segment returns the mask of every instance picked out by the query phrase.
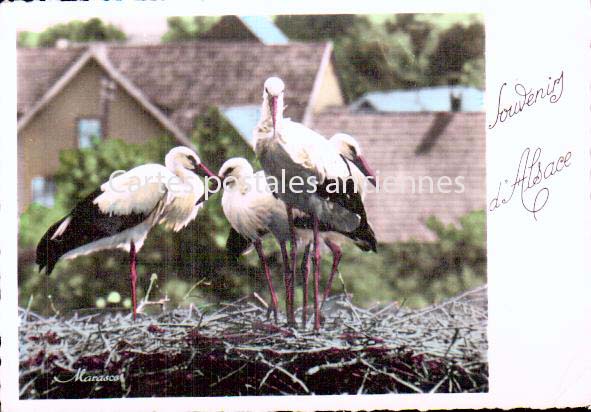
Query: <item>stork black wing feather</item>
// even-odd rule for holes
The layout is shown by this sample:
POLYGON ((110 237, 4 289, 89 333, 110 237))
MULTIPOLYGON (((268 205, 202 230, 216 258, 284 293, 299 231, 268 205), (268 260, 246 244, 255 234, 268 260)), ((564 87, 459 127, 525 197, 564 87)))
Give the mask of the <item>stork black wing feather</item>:
POLYGON ((100 188, 90 194, 75 206, 69 214, 49 228, 38 244, 36 252, 36 262, 39 266, 40 271, 46 268, 46 274, 50 274, 60 257, 70 251, 103 238, 115 235, 140 224, 148 217, 144 213, 134 213, 127 215, 111 215, 101 212, 98 206, 93 202, 102 192, 100 188), (60 225, 67 219, 72 219, 62 234, 53 238, 60 225))
MULTIPOLYGON (((358 226, 355 230, 348 232, 340 230, 325 222, 320 222, 319 228, 320 232, 333 231, 343 234, 353 240, 359 248, 365 251, 372 251, 377 252, 377 242, 374 231, 368 221, 364 205, 360 193, 355 188, 355 184, 352 179, 337 179, 327 179, 322 185, 318 185, 318 193, 319 195, 360 216, 360 222, 358 226), (335 191, 328 185, 336 186, 339 190, 335 191)), ((309 229, 313 229, 313 222, 310 216, 305 215, 294 218, 294 223, 297 228, 309 229)))
POLYGON ((248 249, 252 242, 248 239, 240 234, 233 228, 231 228, 228 237, 226 244, 226 249, 228 256, 231 260, 236 260, 248 249))
POLYGON ((358 215, 363 218, 365 211, 362 199, 360 194, 356 187, 355 182, 350 178, 345 179, 339 178, 326 179, 326 180, 317 186, 317 192, 319 196, 339 205, 345 209, 358 215))

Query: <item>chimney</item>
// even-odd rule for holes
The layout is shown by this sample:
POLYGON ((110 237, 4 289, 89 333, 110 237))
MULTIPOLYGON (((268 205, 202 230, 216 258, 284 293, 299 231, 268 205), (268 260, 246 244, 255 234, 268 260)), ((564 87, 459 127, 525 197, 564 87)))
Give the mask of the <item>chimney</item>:
POLYGON ((70 40, 64 38, 60 38, 56 40, 55 47, 58 49, 65 49, 69 48, 70 44, 70 40))
POLYGON ((461 92, 452 89, 450 93, 450 101, 451 111, 453 112, 457 112, 461 111, 462 103, 461 92))

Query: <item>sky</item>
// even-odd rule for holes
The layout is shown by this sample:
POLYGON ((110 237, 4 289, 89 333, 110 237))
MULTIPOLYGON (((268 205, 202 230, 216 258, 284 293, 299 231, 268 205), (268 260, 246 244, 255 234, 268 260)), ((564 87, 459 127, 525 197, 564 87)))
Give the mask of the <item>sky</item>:
MULTIPOLYGON (((131 40, 157 41, 167 30, 167 16, 145 15, 139 17, 127 16, 100 17, 104 21, 113 24, 123 30, 129 36, 131 40)), ((64 16, 33 14, 24 19, 20 20, 17 24, 17 31, 27 31, 40 32, 44 30, 48 27, 60 23, 66 23, 75 19, 86 20, 90 17, 86 15, 76 16, 71 14, 64 16)))

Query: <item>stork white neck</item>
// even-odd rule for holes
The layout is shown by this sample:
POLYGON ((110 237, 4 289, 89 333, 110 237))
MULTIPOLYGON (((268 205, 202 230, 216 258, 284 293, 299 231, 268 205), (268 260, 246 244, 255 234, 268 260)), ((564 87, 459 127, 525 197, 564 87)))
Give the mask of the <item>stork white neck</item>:
POLYGON ((184 182, 190 181, 198 178, 198 177, 193 170, 195 166, 200 163, 200 159, 190 149, 182 147, 178 147, 171 150, 165 157, 165 167, 177 176, 184 182))
POLYGON ((284 104, 283 94, 276 96, 271 96, 270 97, 268 93, 264 93, 263 100, 261 108, 261 117, 258 124, 259 128, 273 128, 273 118, 271 106, 271 98, 276 98, 275 129, 278 131, 280 130, 283 122, 283 118, 284 104))

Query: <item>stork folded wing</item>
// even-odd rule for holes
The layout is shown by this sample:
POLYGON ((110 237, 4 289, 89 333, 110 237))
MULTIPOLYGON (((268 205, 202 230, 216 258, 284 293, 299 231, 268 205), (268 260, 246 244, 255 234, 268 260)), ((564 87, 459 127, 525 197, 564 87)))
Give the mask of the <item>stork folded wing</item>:
POLYGON ((122 174, 115 175, 101 186, 102 193, 93 201, 102 212, 111 215, 126 215, 132 213, 141 213, 150 214, 161 201, 166 199, 168 191, 167 185, 177 177, 166 168, 157 164, 147 164, 132 169, 122 174))
POLYGON ((251 241, 236 231, 235 229, 231 228, 228 237, 226 244, 226 249, 228 256, 231 260, 237 260, 241 255, 245 253, 253 246, 251 241))

